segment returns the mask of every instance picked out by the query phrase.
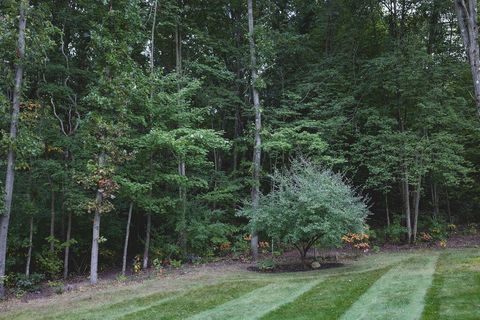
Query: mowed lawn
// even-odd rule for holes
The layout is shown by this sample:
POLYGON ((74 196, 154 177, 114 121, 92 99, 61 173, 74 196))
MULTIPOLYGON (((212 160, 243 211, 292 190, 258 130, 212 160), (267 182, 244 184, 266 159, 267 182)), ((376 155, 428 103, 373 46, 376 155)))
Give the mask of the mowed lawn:
POLYGON ((339 268, 307 272, 283 274, 260 274, 244 271, 199 272, 186 277, 151 279, 140 283, 105 286, 101 288, 90 288, 28 303, 9 303, 0 314, 0 319, 219 319, 400 319, 404 320, 415 319, 480 319, 480 249, 454 249, 441 251, 422 251, 395 253, 383 253, 364 257, 339 268))

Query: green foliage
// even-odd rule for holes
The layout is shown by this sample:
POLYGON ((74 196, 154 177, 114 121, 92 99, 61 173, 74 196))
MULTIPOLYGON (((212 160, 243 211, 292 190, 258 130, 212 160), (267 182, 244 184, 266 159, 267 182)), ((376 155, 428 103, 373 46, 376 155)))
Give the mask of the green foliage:
POLYGON ((181 260, 177 260, 173 259, 171 260, 170 261, 170 265, 174 268, 180 268, 182 266, 182 262, 181 260))
POLYGON ((274 260, 272 259, 266 259, 257 262, 257 268, 261 271, 268 272, 266 271, 271 271, 274 269, 275 269, 276 264, 274 260))
POLYGON ((152 264, 154 268, 156 271, 160 271, 163 270, 163 266, 161 260, 158 258, 156 258, 152 260, 152 264))
POLYGON ((47 284, 49 287, 53 289, 55 294, 63 294, 64 292, 64 283, 60 281, 48 281, 47 284))
POLYGON ((17 292, 35 292, 40 290, 42 281, 46 280, 44 274, 32 273, 28 277, 24 274, 16 274, 8 281, 7 285, 13 288, 17 292))
POLYGON ((234 235, 238 232, 238 228, 230 224, 205 220, 201 221, 195 220, 190 222, 187 228, 189 236, 188 237, 190 244, 193 253, 206 256, 221 255, 228 253, 229 247, 227 248, 223 245, 230 244, 234 235))
POLYGON ((392 221, 389 226, 386 226, 381 232, 383 233, 384 239, 386 242, 394 244, 400 244, 402 241, 406 232, 407 231, 405 227, 401 225, 401 216, 397 215, 394 215, 392 221))
POLYGON ((446 240, 448 237, 448 232, 447 228, 448 226, 447 222, 443 219, 439 217, 435 218, 433 218, 429 220, 427 232, 431 235, 433 241, 439 241, 446 240))
POLYGON ((116 278, 115 276, 116 281, 121 283, 126 282, 128 278, 127 276, 120 273, 121 274, 117 274, 116 278))
POLYGON ((52 252, 49 248, 45 247, 40 254, 38 254, 36 258, 39 270, 44 274, 50 279, 54 279, 58 277, 62 271, 63 265, 63 260, 59 256, 61 249, 59 240, 49 237, 48 236, 48 241, 54 243, 54 249, 52 252))
POLYGON ((266 232, 270 238, 279 239, 281 243, 295 246, 304 255, 313 244, 318 242, 325 246, 339 244, 342 236, 350 232, 359 232, 363 230, 366 217, 369 213, 365 198, 358 194, 346 181, 342 175, 334 173, 330 170, 319 167, 306 160, 301 159, 293 161, 291 168, 282 172, 277 172, 272 178, 274 187, 271 193, 261 197, 258 209, 246 207, 239 214, 249 217, 251 229, 266 232))

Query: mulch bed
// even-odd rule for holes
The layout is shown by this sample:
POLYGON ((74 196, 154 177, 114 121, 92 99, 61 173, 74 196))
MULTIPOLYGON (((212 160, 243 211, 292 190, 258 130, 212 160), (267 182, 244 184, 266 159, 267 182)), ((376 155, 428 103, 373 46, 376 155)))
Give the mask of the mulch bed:
POLYGON ((284 264, 276 265, 274 269, 269 270, 265 270, 261 269, 256 266, 251 266, 247 268, 247 270, 256 272, 265 273, 274 273, 297 272, 301 272, 326 269, 342 267, 345 264, 341 263, 333 263, 327 262, 329 263, 321 263, 320 268, 313 269, 309 266, 305 266, 300 263, 296 263, 284 264))

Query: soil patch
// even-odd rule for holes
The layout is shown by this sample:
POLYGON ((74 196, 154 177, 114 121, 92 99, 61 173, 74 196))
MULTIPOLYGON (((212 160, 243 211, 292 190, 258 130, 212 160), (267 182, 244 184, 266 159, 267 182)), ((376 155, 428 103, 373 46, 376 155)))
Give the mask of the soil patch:
POLYGON ((326 269, 342 267, 345 264, 341 263, 334 263, 328 262, 326 263, 321 263, 319 268, 314 269, 309 266, 305 266, 300 263, 296 263, 282 264, 276 265, 274 269, 268 270, 261 269, 256 266, 251 266, 247 268, 247 270, 256 272, 265 273, 278 273, 297 272, 301 272, 326 269))

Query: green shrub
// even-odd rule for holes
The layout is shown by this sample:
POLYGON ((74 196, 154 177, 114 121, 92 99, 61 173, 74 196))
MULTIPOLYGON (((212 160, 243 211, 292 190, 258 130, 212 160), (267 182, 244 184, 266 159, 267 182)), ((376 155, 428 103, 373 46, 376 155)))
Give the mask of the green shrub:
POLYGON ((469 225, 468 223, 466 230, 465 228, 465 233, 468 235, 476 235, 478 232, 477 225, 474 223, 470 223, 469 225))
POLYGON ((211 221, 214 219, 207 214, 206 216, 200 220, 195 220, 191 221, 188 227, 189 241, 189 246, 193 253, 203 256, 225 255, 229 253, 231 249, 231 244, 235 234, 239 231, 237 226, 217 221, 211 221))
POLYGON ((432 218, 429 223, 428 230, 428 232, 431 236, 433 241, 443 241, 447 239, 448 238, 448 234, 447 227, 448 225, 444 219, 440 218, 432 218))
POLYGON ((45 274, 48 278, 53 279, 58 277, 63 267, 63 262, 58 256, 56 252, 52 252, 45 248, 37 258, 37 263, 40 271, 45 274))
POLYGON ((392 223, 388 226, 383 229, 384 237, 386 242, 393 244, 398 244, 402 242, 402 238, 403 238, 407 231, 407 228, 401 225, 401 217, 397 215, 394 215, 392 223))
POLYGON ((182 266, 182 262, 183 261, 179 260, 172 259, 170 262, 170 263, 173 268, 180 268, 182 266))
POLYGON ((341 244, 341 237, 350 232, 355 233, 363 231, 366 217, 369 213, 365 198, 358 194, 343 176, 335 173, 330 170, 319 167, 304 159, 293 160, 291 169, 276 173, 272 176, 273 190, 269 194, 260 196, 258 209, 254 210, 250 207, 243 208, 239 215, 249 217, 251 230, 262 231, 266 233, 269 239, 278 239, 280 243, 293 246, 298 249, 303 261, 310 248, 318 242, 321 246, 336 245, 341 244))
POLYGON ((257 264, 258 269, 262 271, 269 271, 273 270, 276 266, 276 265, 273 259, 265 259, 267 260, 258 261, 257 264))
POLYGON ((155 270, 157 271, 161 271, 163 269, 162 262, 159 258, 156 258, 152 260, 152 264, 155 270))
POLYGON ((17 292, 34 292, 40 290, 42 281, 45 280, 45 275, 36 273, 35 273, 27 277, 25 274, 17 274, 13 275, 11 282, 9 280, 11 287, 13 283, 13 289, 17 292))
POLYGON ((232 250, 233 254, 237 256, 242 255, 248 254, 250 250, 250 241, 245 239, 245 235, 241 234, 240 234, 235 237, 232 247, 231 252, 232 250))
POLYGON ((60 294, 64 293, 64 283, 60 281, 48 281, 48 286, 53 289, 56 294, 60 294))

